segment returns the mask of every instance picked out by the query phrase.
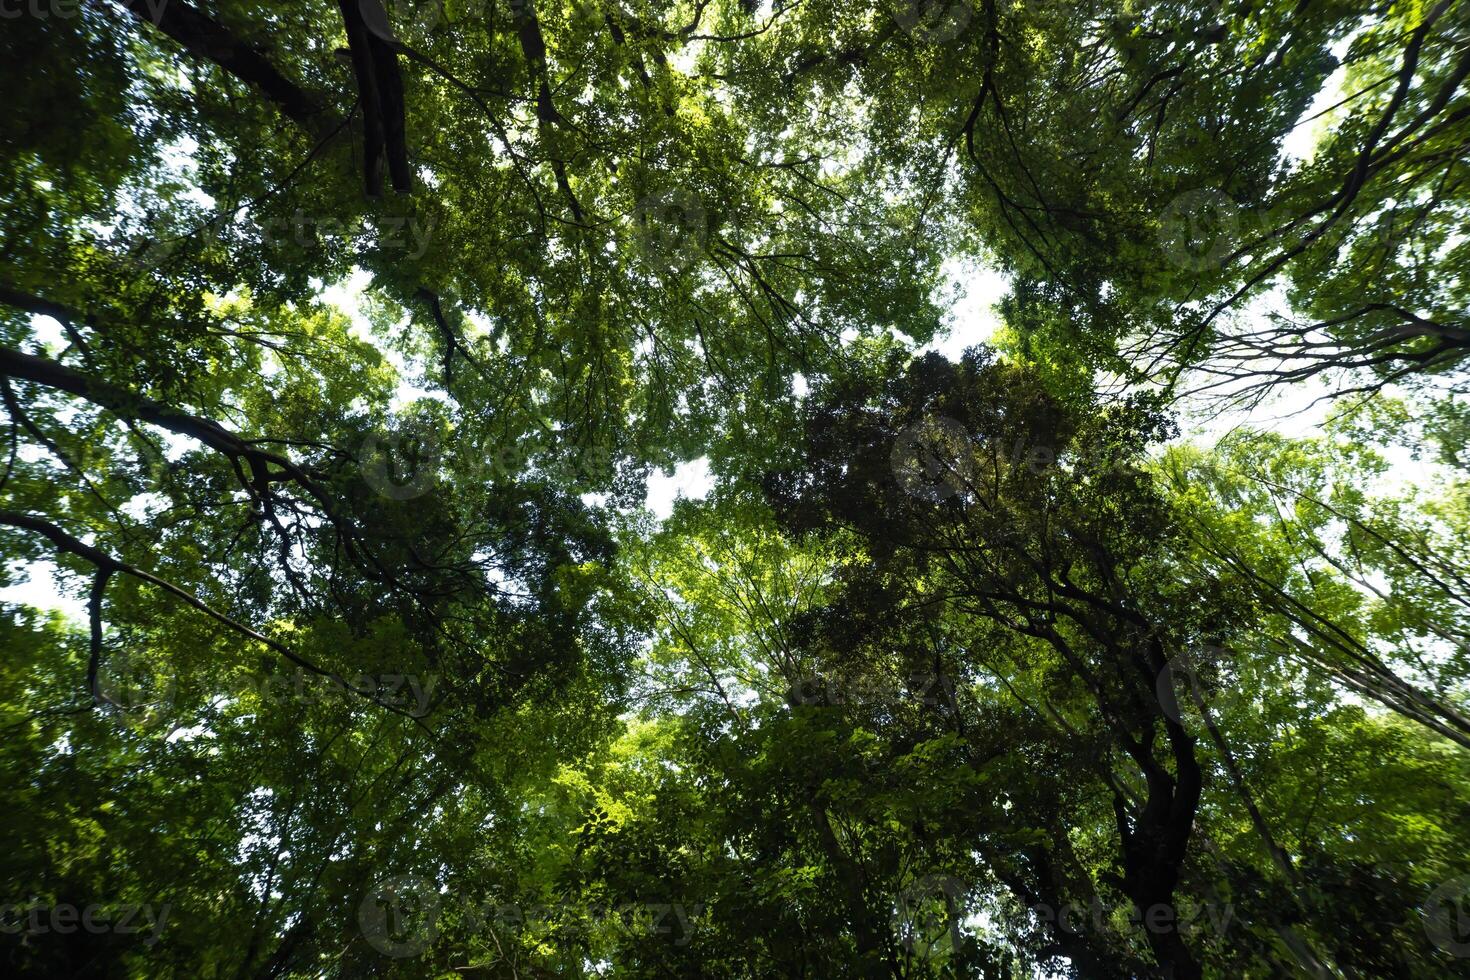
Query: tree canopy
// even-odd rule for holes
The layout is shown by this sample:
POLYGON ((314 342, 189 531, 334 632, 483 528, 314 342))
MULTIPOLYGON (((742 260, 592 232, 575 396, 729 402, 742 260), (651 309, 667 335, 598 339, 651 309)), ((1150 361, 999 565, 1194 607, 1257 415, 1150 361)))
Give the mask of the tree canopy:
POLYGON ((16 975, 112 978, 601 977, 1021 978, 1470 977, 1470 238, 1470 2, 1094 0, 0 0, 0 652, 4 832, 0 959, 16 975), (663 508, 656 487, 690 491, 663 508))

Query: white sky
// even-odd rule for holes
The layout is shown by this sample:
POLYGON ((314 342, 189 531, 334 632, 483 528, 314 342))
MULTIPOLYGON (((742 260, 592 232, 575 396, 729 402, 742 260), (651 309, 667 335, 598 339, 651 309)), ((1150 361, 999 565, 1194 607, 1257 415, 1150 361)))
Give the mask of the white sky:
POLYGON ((1008 282, 998 272, 975 261, 951 259, 941 267, 947 281, 945 289, 952 291, 954 298, 947 317, 947 330, 922 348, 920 352, 936 351, 952 361, 957 361, 966 348, 989 340, 1001 323, 993 307, 1008 290, 1008 282))
POLYGON ((710 493, 714 483, 707 456, 677 465, 672 475, 667 476, 656 470, 649 477, 645 505, 660 521, 670 517, 675 500, 680 498, 703 499, 710 493))

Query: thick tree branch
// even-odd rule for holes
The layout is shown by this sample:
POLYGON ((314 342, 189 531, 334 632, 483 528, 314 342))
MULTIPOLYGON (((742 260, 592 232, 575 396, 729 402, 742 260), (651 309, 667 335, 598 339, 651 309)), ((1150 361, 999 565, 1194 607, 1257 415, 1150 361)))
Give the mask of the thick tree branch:
POLYGON ((178 42, 193 54, 216 65, 262 92, 288 118, 310 131, 315 131, 318 116, 326 109, 322 100, 289 79, 256 49, 233 34, 229 29, 195 7, 181 0, 114 0, 140 21, 149 23, 178 42))

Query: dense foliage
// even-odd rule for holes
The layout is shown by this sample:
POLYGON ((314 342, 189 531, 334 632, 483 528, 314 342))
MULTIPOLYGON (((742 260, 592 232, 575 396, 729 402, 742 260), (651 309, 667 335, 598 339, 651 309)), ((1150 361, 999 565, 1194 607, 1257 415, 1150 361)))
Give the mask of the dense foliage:
POLYGON ((4 770, 0 960, 13 975, 85 977, 1470 977, 1470 238, 1470 2, 1043 0, 338 0, 5 0, 0 5, 0 589, 0 749, 4 770), (934 344, 977 325, 960 295, 982 269, 1002 285, 993 332, 949 359, 934 344), (705 468, 710 485, 655 514, 649 485, 705 468))

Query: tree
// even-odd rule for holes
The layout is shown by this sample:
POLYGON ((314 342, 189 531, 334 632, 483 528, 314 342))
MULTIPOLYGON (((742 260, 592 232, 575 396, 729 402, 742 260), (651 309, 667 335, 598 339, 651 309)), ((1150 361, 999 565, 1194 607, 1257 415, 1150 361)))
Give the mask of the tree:
POLYGON ((0 7, 6 97, 0 129, 0 753, 7 776, 0 956, 18 975, 124 977, 1379 977, 1469 975, 1457 926, 1470 881, 1463 368, 1465 13, 1464 3, 874 3, 610 0, 476 2, 100 0, 0 7), (1002 273, 996 334, 954 363, 930 352, 968 268, 1002 273), (1251 408, 1324 394, 1341 396, 1307 435, 1263 429, 1251 408), (711 483, 656 515, 653 474, 699 470, 711 483), (1204 419, 1238 429, 1214 445, 1178 435, 1204 419), (66 609, 41 609, 48 573, 66 609))

